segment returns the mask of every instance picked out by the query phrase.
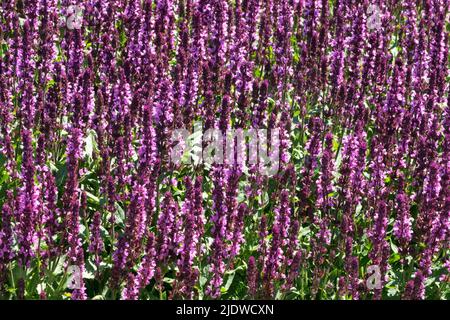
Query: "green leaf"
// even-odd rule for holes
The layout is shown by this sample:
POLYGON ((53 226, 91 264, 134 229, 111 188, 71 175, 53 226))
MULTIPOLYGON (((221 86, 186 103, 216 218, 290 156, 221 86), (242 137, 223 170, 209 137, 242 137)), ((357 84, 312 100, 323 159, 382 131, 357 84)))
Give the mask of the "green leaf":
POLYGON ((85 191, 87 198, 88 201, 97 205, 100 203, 100 199, 98 197, 87 191, 85 191))
POLYGON ((230 274, 229 275, 227 281, 224 287, 226 292, 227 291, 228 291, 233 282, 233 278, 234 279, 236 273, 234 272, 230 274))
POLYGON ((392 251, 396 254, 398 253, 398 248, 392 241, 391 243, 391 247, 392 251))
POLYGON ((118 218, 118 222, 120 223, 124 223, 123 222, 125 218, 125 214, 124 211, 121 206, 117 203, 115 203, 116 212, 115 213, 118 218))
POLYGON ((92 158, 93 153, 97 146, 96 143, 95 135, 96 135, 94 130, 90 130, 88 134, 85 139, 85 143, 84 156, 87 156, 88 158, 92 158))

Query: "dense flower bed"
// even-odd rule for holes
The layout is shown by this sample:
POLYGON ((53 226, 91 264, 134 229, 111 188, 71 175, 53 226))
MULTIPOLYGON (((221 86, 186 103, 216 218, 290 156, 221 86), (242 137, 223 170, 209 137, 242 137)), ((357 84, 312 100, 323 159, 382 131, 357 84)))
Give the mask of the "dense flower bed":
POLYGON ((10 0, 0 3, 0 295, 4 299, 384 299, 449 299, 450 140, 449 46, 449 0, 177 0, 10 0), (214 139, 203 139, 188 152, 193 140, 206 136, 207 131, 224 134, 209 158, 205 151, 214 139), (256 133, 258 152, 251 153, 251 139, 226 136, 225 132, 256 133), (266 171, 261 152, 270 156, 271 171, 266 171), (188 132, 189 140, 173 139, 179 132, 188 132), (231 147, 230 156, 217 161, 224 152, 231 147))

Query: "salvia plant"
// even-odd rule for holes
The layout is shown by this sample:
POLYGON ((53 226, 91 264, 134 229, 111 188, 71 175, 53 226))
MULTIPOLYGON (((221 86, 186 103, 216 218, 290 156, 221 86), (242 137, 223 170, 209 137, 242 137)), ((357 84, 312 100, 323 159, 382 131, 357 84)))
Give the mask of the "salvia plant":
POLYGON ((4 299, 448 299, 450 295, 450 219, 450 103, 449 68, 450 1, 441 0, 1 0, 0 15, 0 297, 4 299), (183 161, 174 161, 175 149, 183 161), (261 168, 271 166, 270 174, 261 168))

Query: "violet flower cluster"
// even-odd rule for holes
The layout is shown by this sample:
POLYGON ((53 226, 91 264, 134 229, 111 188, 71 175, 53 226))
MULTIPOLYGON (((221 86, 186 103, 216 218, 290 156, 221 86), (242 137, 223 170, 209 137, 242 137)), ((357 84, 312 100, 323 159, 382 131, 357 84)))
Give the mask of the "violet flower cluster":
POLYGON ((449 58, 450 2, 446 0, 411 1, 289 0, 7 0, 0 4, 0 299, 450 299, 449 272, 450 208, 450 107, 449 58), (194 129, 224 133, 233 129, 257 131, 256 154, 250 138, 226 137, 219 142, 233 153, 223 163, 202 162, 208 145, 206 140, 182 155, 190 162, 172 161, 179 144, 172 138, 179 129, 190 133, 183 146, 198 138, 194 129), (263 174, 263 155, 276 154, 274 175, 263 174))

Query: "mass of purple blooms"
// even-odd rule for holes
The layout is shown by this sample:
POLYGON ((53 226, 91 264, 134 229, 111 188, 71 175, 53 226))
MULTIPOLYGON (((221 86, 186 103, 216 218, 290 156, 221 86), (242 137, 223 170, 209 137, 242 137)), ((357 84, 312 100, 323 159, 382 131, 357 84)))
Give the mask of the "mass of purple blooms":
POLYGON ((1 0, 0 15, 0 299, 450 299, 450 74, 449 70, 450 2, 445 0, 1 0), (277 151, 276 174, 265 175, 251 156, 237 162, 238 148, 249 149, 249 141, 226 138, 221 143, 232 146, 232 156, 222 163, 172 162, 173 132, 182 128, 192 133, 199 122, 201 130, 264 129, 267 150, 277 151))

